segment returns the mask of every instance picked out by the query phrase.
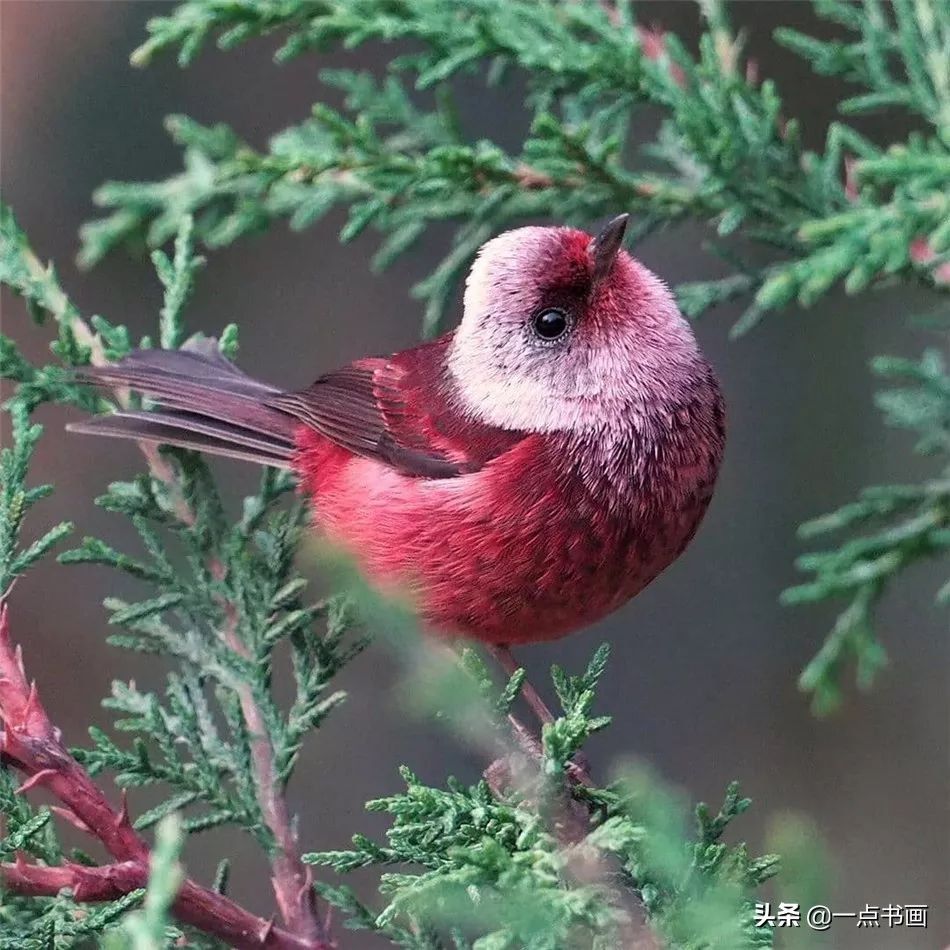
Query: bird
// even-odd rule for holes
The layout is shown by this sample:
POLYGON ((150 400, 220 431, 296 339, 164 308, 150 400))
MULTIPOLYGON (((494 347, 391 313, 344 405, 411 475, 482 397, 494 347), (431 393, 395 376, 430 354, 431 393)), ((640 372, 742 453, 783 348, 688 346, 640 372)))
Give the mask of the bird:
POLYGON ((292 470, 311 505, 313 528, 331 544, 347 551, 378 590, 408 592, 426 629, 443 638, 476 640, 496 650, 563 637, 612 613, 640 592, 681 554, 693 537, 711 500, 724 449, 725 413, 720 384, 667 285, 622 247, 629 216, 622 213, 593 235, 575 227, 524 226, 500 234, 480 247, 466 280, 461 320, 455 330, 389 356, 361 358, 321 376, 306 388, 291 390, 250 378, 212 344, 177 350, 138 349, 115 363, 86 368, 83 382, 142 393, 151 408, 118 410, 70 425, 71 431, 176 446, 292 470))

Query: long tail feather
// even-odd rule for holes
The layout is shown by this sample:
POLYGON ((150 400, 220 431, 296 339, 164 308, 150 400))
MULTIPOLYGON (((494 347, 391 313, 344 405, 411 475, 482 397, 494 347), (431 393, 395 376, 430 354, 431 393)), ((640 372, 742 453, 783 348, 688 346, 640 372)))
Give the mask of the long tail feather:
POLYGON ((183 423, 176 416, 159 413, 115 413, 98 417, 85 422, 68 424, 67 429, 72 432, 144 441, 179 447, 242 460, 272 467, 290 468, 293 453, 291 449, 267 450, 260 448, 242 447, 242 441, 235 436, 235 432, 222 426, 219 436, 212 435, 209 431, 199 432, 193 424, 183 423))
POLYGON ((101 416, 68 426, 69 431, 162 443, 255 462, 269 466, 288 467, 295 451, 294 432, 299 423, 284 411, 267 403, 282 391, 245 375, 218 352, 215 346, 207 352, 135 350, 119 363, 82 370, 78 378, 93 385, 115 388, 127 387, 146 395, 159 407, 159 412, 130 411, 101 416))

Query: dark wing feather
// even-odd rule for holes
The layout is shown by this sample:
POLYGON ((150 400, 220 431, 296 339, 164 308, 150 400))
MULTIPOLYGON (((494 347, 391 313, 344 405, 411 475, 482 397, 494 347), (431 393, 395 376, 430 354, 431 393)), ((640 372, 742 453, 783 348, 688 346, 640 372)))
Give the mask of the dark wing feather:
POLYGON ((377 459, 405 473, 430 478, 448 478, 475 471, 523 439, 524 433, 500 429, 474 421, 460 411, 451 396, 451 386, 445 375, 445 358, 450 335, 385 359, 361 359, 321 378, 305 390, 269 397, 265 403, 285 411, 334 442, 359 455, 377 459))
POLYGON ((101 386, 130 388, 148 396, 157 407, 157 412, 121 412, 69 426, 74 431, 166 443, 254 461, 267 465, 290 466, 298 447, 298 430, 302 423, 353 453, 381 461, 411 476, 447 478, 475 471, 522 440, 524 434, 480 424, 459 411, 444 369, 450 335, 388 358, 359 360, 323 377, 303 391, 288 393, 250 378, 221 355, 212 341, 197 351, 137 350, 116 364, 83 369, 77 378, 101 386))

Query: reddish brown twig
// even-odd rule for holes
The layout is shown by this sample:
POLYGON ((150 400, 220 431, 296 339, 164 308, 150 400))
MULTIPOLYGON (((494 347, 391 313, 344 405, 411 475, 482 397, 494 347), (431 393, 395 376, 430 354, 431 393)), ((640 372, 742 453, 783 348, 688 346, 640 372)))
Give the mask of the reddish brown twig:
POLYGON ((5 891, 26 896, 54 896, 68 888, 78 902, 99 902, 115 900, 146 886, 148 873, 144 865, 137 861, 117 862, 113 864, 95 867, 69 862, 56 866, 48 866, 27 862, 22 854, 18 854, 15 862, 0 864, 0 873, 5 891))
MULTIPOLYGON (((113 807, 82 766, 70 755, 40 701, 35 685, 26 677, 20 649, 12 644, 7 603, 0 599, 0 755, 26 777, 20 792, 42 786, 55 796, 63 807, 57 812, 98 839, 114 860, 113 864, 91 868, 67 862, 55 867, 27 863, 21 855, 14 863, 0 864, 0 878, 8 889, 25 895, 52 895, 68 887, 78 901, 100 901, 114 899, 142 887, 148 878, 149 844, 133 829, 124 798, 120 809, 113 807)), ((293 933, 251 913, 224 896, 188 880, 182 886, 172 908, 177 919, 242 950, 329 950, 333 945, 323 939, 293 933)))
MULTIPOLYGON (((273 836, 276 850, 271 859, 272 885, 282 918, 289 929, 298 935, 313 941, 325 940, 325 930, 317 911, 310 867, 301 861, 295 832, 275 765, 274 751, 262 712, 249 684, 242 684, 237 690, 243 716, 247 725, 251 750, 251 762, 257 789, 257 796, 265 822, 273 836)), ((249 658, 249 652, 237 633, 237 618, 232 605, 225 604, 227 621, 222 636, 230 648, 243 657, 249 658)))
MULTIPOLYGON (((539 721, 542 726, 554 722, 554 717, 540 695, 531 683, 526 679, 522 682, 521 693, 539 721)), ((514 657, 509 647, 505 645, 497 645, 489 644, 486 648, 509 677, 519 670, 520 666, 514 657)))
MULTIPOLYGON (((544 726, 553 723, 555 718, 545 702, 529 680, 525 679, 522 684, 521 694, 538 720, 543 733, 544 726)), ((514 736, 530 757, 540 757, 540 745, 537 740, 515 715, 509 714, 508 718, 513 730, 514 736), (532 742, 536 748, 529 748, 532 742), (529 746, 524 744, 530 739, 529 746)), ((578 753, 566 766, 569 779, 577 784, 594 787, 589 771, 589 764, 582 753, 578 753)), ((508 646, 489 645, 485 648, 509 677, 521 668, 508 646)))

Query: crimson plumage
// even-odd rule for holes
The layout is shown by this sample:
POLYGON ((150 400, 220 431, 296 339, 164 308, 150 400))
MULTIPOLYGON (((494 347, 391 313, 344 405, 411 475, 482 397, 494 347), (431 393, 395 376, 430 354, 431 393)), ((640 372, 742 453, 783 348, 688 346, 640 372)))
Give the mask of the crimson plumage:
POLYGON ((458 330, 390 357, 360 359, 293 393, 252 380, 215 352, 137 351, 121 363, 88 373, 99 385, 130 386, 154 398, 158 412, 111 414, 76 426, 83 431, 178 444, 292 468, 312 500, 314 524, 325 537, 351 552, 370 578, 386 591, 408 587, 432 630, 502 645, 557 638, 618 608, 671 563, 691 539, 710 500, 724 445, 723 406, 717 381, 663 283, 619 248, 626 216, 611 222, 596 238, 570 228, 526 228, 506 233, 483 247, 467 282, 464 317, 458 330))

